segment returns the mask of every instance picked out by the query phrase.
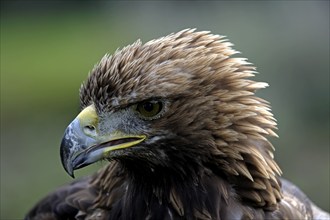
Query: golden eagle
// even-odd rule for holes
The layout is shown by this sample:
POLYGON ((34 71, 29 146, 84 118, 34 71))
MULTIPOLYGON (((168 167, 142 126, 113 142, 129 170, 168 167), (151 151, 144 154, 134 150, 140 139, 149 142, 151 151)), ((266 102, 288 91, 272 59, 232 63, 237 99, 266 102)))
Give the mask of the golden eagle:
POLYGON ((150 220, 193 219, 324 219, 329 218, 329 214, 319 209, 295 186, 286 180, 280 178, 281 170, 273 158, 274 148, 266 137, 275 136, 276 123, 268 103, 255 95, 256 90, 266 87, 267 83, 252 81, 256 68, 244 58, 237 57, 238 52, 231 48, 232 44, 223 37, 218 35, 188 29, 142 44, 139 40, 111 55, 105 55, 92 71, 80 90, 81 112, 66 129, 61 145, 60 152, 62 164, 67 173, 73 176, 73 171, 101 160, 110 161, 103 169, 94 174, 57 189, 42 200, 27 214, 26 219, 146 219, 150 220))

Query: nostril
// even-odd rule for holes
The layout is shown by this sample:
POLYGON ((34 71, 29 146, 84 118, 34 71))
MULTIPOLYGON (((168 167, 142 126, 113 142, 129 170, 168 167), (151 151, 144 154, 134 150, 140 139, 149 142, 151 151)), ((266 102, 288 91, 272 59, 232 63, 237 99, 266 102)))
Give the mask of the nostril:
POLYGON ((96 130, 95 126, 91 125, 85 125, 83 129, 85 134, 90 135, 95 135, 96 130))
POLYGON ((93 131, 95 130, 95 127, 90 125, 86 125, 88 126, 85 126, 85 129, 93 131))

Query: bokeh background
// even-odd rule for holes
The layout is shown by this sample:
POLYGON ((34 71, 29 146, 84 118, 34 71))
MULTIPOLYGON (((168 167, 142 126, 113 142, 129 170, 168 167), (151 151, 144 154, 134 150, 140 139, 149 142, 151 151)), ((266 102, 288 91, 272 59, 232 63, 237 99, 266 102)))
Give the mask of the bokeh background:
MULTIPOLYGON (((195 27, 199 30, 209 30, 217 34, 225 35, 235 44, 235 48, 258 67, 257 80, 269 82, 270 87, 257 93, 262 97, 270 101, 279 125, 279 139, 272 140, 276 148, 276 158, 282 169, 285 177, 296 183, 314 202, 329 212, 329 1, 211 1, 154 2, 66 1, 40 1, 36 2, 24 1, 1 1, 1 214, 0 219, 21 219, 31 206, 53 189, 72 180, 65 172, 60 164, 59 151, 59 144, 65 128, 79 111, 78 89, 95 63, 107 52, 113 53, 117 47, 122 47, 140 38, 144 42, 166 34, 190 27, 195 27)), ((78 171, 77 176, 87 175, 103 165, 99 163, 91 167, 78 171)))

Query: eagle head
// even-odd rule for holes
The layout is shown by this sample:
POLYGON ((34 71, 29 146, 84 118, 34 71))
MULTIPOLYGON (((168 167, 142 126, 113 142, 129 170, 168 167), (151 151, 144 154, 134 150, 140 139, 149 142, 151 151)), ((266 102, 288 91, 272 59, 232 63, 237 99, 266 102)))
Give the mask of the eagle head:
POLYGON ((144 175, 148 173, 158 173, 154 177, 169 178, 179 177, 183 180, 198 179, 204 169, 221 176, 236 187, 242 199, 250 201, 257 206, 274 207, 281 197, 278 177, 281 172, 273 158, 273 148, 266 136, 275 136, 276 124, 267 102, 255 95, 256 90, 266 87, 266 83, 251 80, 256 70, 246 59, 237 57, 238 52, 231 48, 232 44, 222 36, 188 29, 143 44, 138 41, 110 55, 105 55, 91 72, 87 80, 80 88, 81 111, 66 129, 61 145, 61 160, 66 171, 72 176, 74 170, 104 159, 119 161, 129 172, 144 175))

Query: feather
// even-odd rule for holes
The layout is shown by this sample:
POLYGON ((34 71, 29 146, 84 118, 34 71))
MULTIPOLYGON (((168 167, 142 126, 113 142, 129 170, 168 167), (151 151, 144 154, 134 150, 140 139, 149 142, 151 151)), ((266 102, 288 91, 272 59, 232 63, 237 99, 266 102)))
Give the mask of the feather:
POLYGON ((175 192, 173 188, 170 192, 170 202, 175 210, 176 210, 179 215, 180 216, 184 216, 184 210, 183 205, 180 198, 179 197, 175 192))

